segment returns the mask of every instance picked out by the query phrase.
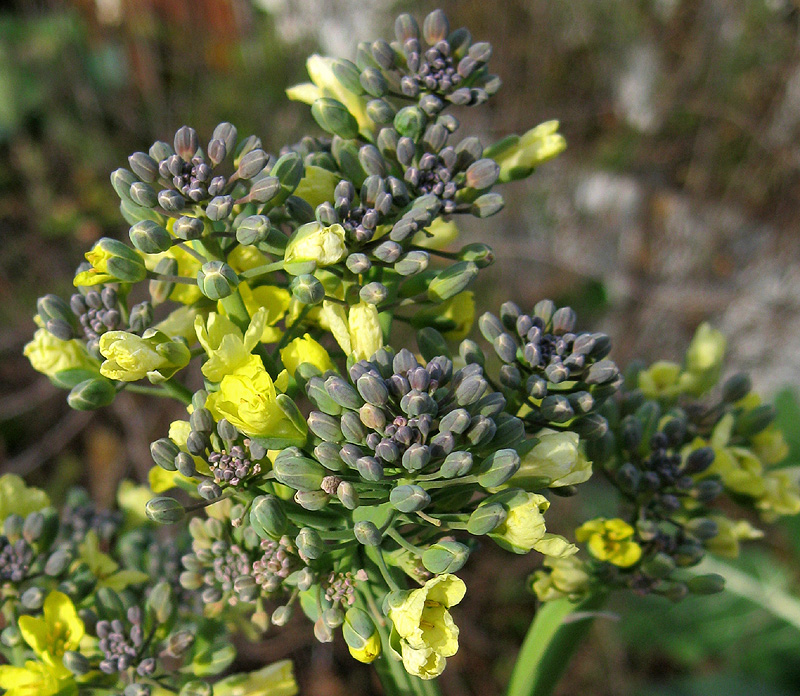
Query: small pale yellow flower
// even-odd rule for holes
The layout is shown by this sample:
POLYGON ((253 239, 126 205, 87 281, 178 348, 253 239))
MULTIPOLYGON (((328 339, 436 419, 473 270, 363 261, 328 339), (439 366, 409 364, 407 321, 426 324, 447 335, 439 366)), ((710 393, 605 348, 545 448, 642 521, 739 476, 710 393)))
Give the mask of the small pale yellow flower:
POLYGON ((39 489, 27 486, 22 478, 14 474, 4 474, 0 479, 0 525, 11 513, 23 517, 49 506, 50 502, 46 493, 39 489))
POLYGON ((500 166, 500 172, 499 181, 505 182, 526 176, 536 167, 563 152, 566 147, 566 141, 563 136, 558 133, 559 121, 552 120, 543 123, 531 129, 495 154, 490 151, 488 156, 492 157, 500 166))
POLYGON ((457 225, 452 220, 446 221, 439 216, 427 227, 423 230, 417 231, 412 239, 412 244, 426 248, 440 250, 444 249, 454 242, 459 237, 459 231, 457 225))
POLYGON ((233 373, 225 375, 221 381, 219 391, 210 393, 205 404, 217 421, 224 417, 244 433, 252 437, 277 438, 288 441, 292 444, 304 444, 306 432, 298 430, 280 408, 276 400, 277 394, 273 381, 261 364, 255 362, 246 364, 233 373))
POLYGON ((303 177, 292 195, 304 199, 313 209, 323 203, 333 201, 335 188, 341 180, 341 176, 325 168, 313 165, 306 165, 303 177))
POLYGON ((23 352, 35 370, 50 377, 62 371, 73 369, 99 370, 99 363, 88 354, 83 344, 77 340, 64 341, 55 337, 45 329, 41 328, 36 331, 32 340, 24 348, 23 352))
POLYGON ((768 519, 775 519, 780 516, 787 515, 797 515, 800 511, 800 487, 797 482, 800 475, 800 469, 796 467, 790 469, 772 470, 763 476, 764 492, 755 505, 763 512, 763 516, 768 519))
POLYGON ((646 397, 651 399, 666 398, 675 398, 680 392, 679 380, 681 373, 681 368, 678 364, 667 361, 657 361, 647 369, 640 372, 638 378, 638 386, 646 397))
POLYGON ((301 363, 309 363, 315 366, 323 373, 330 370, 335 370, 335 366, 325 348, 307 333, 300 337, 296 338, 284 347, 280 352, 282 363, 292 377, 301 363))
POLYGON ((24 615, 18 620, 18 626, 23 639, 38 656, 48 655, 55 658, 63 656, 65 651, 77 649, 84 634, 84 623, 78 616, 75 606, 68 596, 58 591, 52 591, 46 596, 43 607, 43 618, 24 615))
POLYGON ((77 692, 72 673, 63 665, 60 659, 53 659, 46 657, 41 661, 27 660, 24 667, 8 665, 0 665, 0 689, 5 690, 5 696, 66 696, 77 692))
POLYGON ((316 221, 305 224, 298 228, 292 236, 287 245, 284 257, 286 262, 315 261, 318 267, 322 267, 335 264, 342 260, 347 252, 344 227, 337 223, 327 227, 316 221))
POLYGON ((681 391, 699 396, 706 392, 716 384, 719 378, 726 349, 726 338, 720 331, 714 329, 707 323, 703 323, 698 328, 687 350, 685 362, 685 371, 681 376, 681 391))
POLYGON ((587 541, 587 548, 592 555, 599 560, 608 562, 619 567, 630 567, 638 562, 642 554, 642 549, 633 539, 635 531, 633 527, 622 519, 617 518, 611 519, 598 518, 589 521, 580 526, 575 533, 576 540, 582 543, 587 541))
POLYGON ((543 495, 518 490, 510 490, 502 494, 502 502, 507 510, 507 518, 490 535, 493 540, 504 549, 520 554, 527 553, 533 549, 547 556, 564 557, 574 554, 579 549, 567 541, 564 537, 546 532, 544 513, 549 507, 550 503, 543 495))
POLYGON ((747 520, 732 520, 722 515, 714 515, 709 518, 717 524, 718 534, 704 543, 709 551, 728 558, 735 558, 739 556, 740 541, 752 540, 762 538, 764 535, 762 531, 754 527, 747 520))
POLYGON ((387 597, 388 615, 400 640, 401 657, 407 672, 423 679, 433 679, 444 671, 445 659, 457 653, 459 632, 448 609, 460 602, 466 593, 466 587, 460 579, 450 574, 443 574, 428 580, 423 587, 415 590, 393 592, 387 597))
POLYGON ((123 331, 109 331, 101 336, 99 344, 100 352, 106 359, 100 367, 101 374, 110 379, 122 381, 136 381, 146 377, 155 384, 169 378, 179 369, 187 364, 191 356, 189 350, 183 342, 173 340, 168 336, 154 329, 148 329, 141 337, 135 334, 123 331))
MULTIPOLYGON (((246 308, 252 317, 261 309, 266 310, 266 321, 260 339, 262 343, 274 343, 280 340, 283 332, 276 324, 286 317, 289 324, 287 315, 292 299, 291 293, 284 288, 271 285, 263 285, 251 289, 248 283, 242 282, 238 287, 246 308)), ((219 303, 220 310, 224 313, 223 303, 219 303)))
POLYGON ((258 344, 266 323, 267 311, 262 308, 254 314, 245 334, 228 318, 222 314, 211 312, 205 320, 198 316, 195 321, 195 329, 198 340, 208 356, 208 360, 204 363, 201 369, 205 377, 213 382, 220 382, 225 375, 234 372, 240 367, 261 359, 251 353, 258 344))
POLYGON ((540 570, 535 572, 532 587, 540 601, 550 601, 564 597, 576 599, 586 592, 590 578, 584 567, 584 563, 575 556, 561 558, 545 557, 544 564, 549 570, 540 570))
POLYGON ((214 696, 293 696, 298 693, 298 686, 295 680, 291 660, 282 660, 254 672, 231 675, 221 680, 214 685, 214 696))

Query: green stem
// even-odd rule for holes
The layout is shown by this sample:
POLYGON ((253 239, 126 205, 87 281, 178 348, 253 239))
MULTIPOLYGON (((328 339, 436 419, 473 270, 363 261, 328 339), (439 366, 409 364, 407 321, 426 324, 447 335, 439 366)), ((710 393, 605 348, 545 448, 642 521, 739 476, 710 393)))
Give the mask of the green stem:
POLYGON ((242 272, 238 275, 242 279, 248 279, 284 269, 284 260, 280 260, 272 263, 263 265, 242 272))
POLYGON ((162 383, 161 382, 161 387, 167 395, 187 405, 191 404, 193 392, 186 387, 180 384, 173 379, 169 379, 162 383))
POLYGON ((550 696, 579 645, 591 626, 595 611, 603 605, 606 599, 606 593, 591 594, 577 604, 565 598, 544 603, 537 612, 530 626, 517 658, 505 696, 550 696))

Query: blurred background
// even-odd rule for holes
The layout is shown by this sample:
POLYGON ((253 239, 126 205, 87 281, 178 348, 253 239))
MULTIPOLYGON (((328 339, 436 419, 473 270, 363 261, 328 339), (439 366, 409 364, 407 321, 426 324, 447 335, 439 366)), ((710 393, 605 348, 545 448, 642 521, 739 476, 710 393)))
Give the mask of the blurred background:
MULTIPOLYGON (((795 0, 455 0, 400 2, 393 0, 16 0, 0 3, 0 470, 13 471, 45 485, 55 495, 79 481, 100 501, 110 505, 120 477, 142 478, 151 464, 148 447, 175 413, 126 394, 101 414, 74 413, 44 377, 34 373, 20 352, 34 330, 35 299, 46 291, 68 296, 73 270, 93 241, 102 236, 127 236, 108 177, 133 152, 172 135, 185 122, 206 135, 223 119, 260 136, 271 151, 315 128, 307 108, 284 99, 284 88, 305 79, 304 56, 316 51, 352 59, 355 40, 393 35, 393 16, 406 9, 421 17, 436 6, 494 47, 492 69, 504 79, 504 88, 486 108, 462 115, 463 131, 479 134, 485 144, 554 117, 560 119, 569 149, 526 181, 505 188, 506 209, 489 220, 463 226, 464 236, 490 242, 498 261, 482 275, 477 295, 480 312, 511 298, 526 307, 546 295, 576 308, 584 328, 604 329, 615 338, 614 358, 623 365, 635 357, 679 360, 697 324, 707 319, 729 336, 729 368, 753 370, 755 384, 775 402, 796 463, 800 463, 800 225, 800 7, 795 0)), ((760 553, 745 553, 736 566, 739 591, 672 604, 628 595, 613 609, 620 616, 599 619, 558 693, 627 696, 800 694, 800 525, 783 523, 771 528, 760 553)), ((512 558, 488 544, 464 569, 470 592, 458 616, 462 648, 441 679, 447 696, 499 694, 535 606, 523 583, 538 559, 512 558)), ((342 645, 315 644, 305 623, 295 622, 259 647, 241 646, 242 666, 293 656, 305 695, 376 694, 368 672, 349 659, 342 645)), ((559 500, 548 519, 564 531, 607 503, 600 485, 578 499, 559 500)))

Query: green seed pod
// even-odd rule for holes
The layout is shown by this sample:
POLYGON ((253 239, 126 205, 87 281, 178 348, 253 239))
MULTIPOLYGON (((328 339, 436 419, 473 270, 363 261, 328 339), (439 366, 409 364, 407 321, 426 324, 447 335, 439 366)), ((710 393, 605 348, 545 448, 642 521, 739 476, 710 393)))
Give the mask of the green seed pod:
POLYGON ((504 206, 504 201, 501 195, 496 193, 487 193, 478 197, 472 204, 470 208, 471 214, 482 219, 493 215, 499 212, 504 206))
POLYGON ((342 103, 334 99, 326 97, 321 97, 312 104, 311 113, 318 125, 325 131, 347 140, 357 137, 359 131, 357 121, 342 103))
POLYGON ((160 253, 166 251, 171 247, 172 239, 165 228, 150 220, 143 220, 132 226, 129 231, 129 236, 131 241, 136 248, 144 253, 151 254, 160 253))
POLYGON ((478 536, 487 534, 491 532, 504 522, 507 516, 507 512, 504 506, 499 503, 488 503, 480 506, 471 514, 467 524, 468 533, 478 536))
POLYGON ((251 525, 260 538, 278 540, 286 532, 288 520, 280 500, 273 495, 265 495, 255 498, 251 507, 249 517, 251 525))
POLYGON ((431 501, 429 494, 420 486, 412 484, 407 484, 395 487, 391 492, 389 500, 393 507, 401 512, 409 513, 424 509, 431 501))
POLYGON ((277 480, 295 490, 300 491, 312 491, 319 490, 326 473, 323 467, 314 460, 300 456, 287 455, 287 456, 279 455, 274 462, 273 471, 277 480))
POLYGON ((468 547, 456 541, 442 541, 434 544, 424 551, 422 558, 423 566, 429 571, 437 575, 445 573, 456 573, 462 568, 468 559, 470 551, 468 547))
POLYGON ((490 454, 481 465, 478 477, 478 481, 480 485, 486 488, 493 488, 501 485, 510 479, 519 469, 521 461, 518 453, 512 449, 501 449, 490 454))
POLYGON ((369 521, 360 521, 355 523, 353 530, 356 540, 361 544, 367 546, 376 546, 380 545, 382 537, 380 531, 375 524, 369 521))
POLYGON ((185 510, 181 504, 176 500, 172 498, 164 496, 159 496, 148 501, 145 507, 145 511, 148 518, 157 523, 162 524, 170 524, 175 523, 183 519, 185 515, 185 510))
POLYGON ((204 264, 198 272, 197 277, 197 283, 200 290, 205 296, 212 300, 219 300, 231 295, 238 285, 239 281, 238 277, 231 267, 225 263, 220 261, 212 261, 204 264))
POLYGON ((713 573, 699 575, 692 578, 687 581, 686 585, 689 591, 693 594, 704 595, 715 594, 723 591, 725 587, 725 578, 719 574, 713 573))
POLYGON ((88 379, 81 382, 72 388, 67 398, 67 402, 72 409, 83 411, 96 410, 112 403, 117 393, 116 389, 111 381, 105 378, 98 377, 88 379))

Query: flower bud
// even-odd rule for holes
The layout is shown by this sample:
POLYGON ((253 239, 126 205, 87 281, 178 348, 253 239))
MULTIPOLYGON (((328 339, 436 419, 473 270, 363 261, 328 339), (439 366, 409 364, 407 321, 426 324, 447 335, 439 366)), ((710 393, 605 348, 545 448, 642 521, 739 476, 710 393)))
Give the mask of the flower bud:
POLYGON ((314 460, 300 456, 282 454, 277 457, 273 465, 273 471, 277 480, 281 483, 297 491, 312 491, 319 490, 326 473, 323 467, 314 460))
POLYGON ((642 563, 641 570, 648 576, 656 578, 667 578, 675 570, 676 566, 674 561, 671 556, 662 552, 658 552, 642 563))
POLYGON ((280 539, 286 530, 288 521, 280 500, 271 494, 255 498, 251 507, 249 517, 251 525, 261 539, 280 539))
POLYGON ((346 612, 342 626, 342 633, 351 654, 354 658, 364 663, 370 663, 376 659, 381 650, 381 643, 378 631, 373 621, 367 612, 357 607, 352 607, 346 612))
POLYGON ((343 226, 337 223, 326 227, 319 222, 313 221, 303 225, 296 230, 288 242, 285 253, 285 261, 288 263, 313 261, 316 265, 322 267, 335 264, 342 260, 347 254, 347 247, 345 241, 345 231, 343 226))
POLYGON ((44 570, 45 574, 52 577, 57 577, 65 570, 72 560, 70 553, 64 549, 58 549, 47 558, 44 570))
POLYGON ((173 232, 177 238, 185 241, 199 239, 202 235, 204 231, 204 225, 201 219, 186 216, 182 216, 176 220, 173 226, 173 232))
POLYGON ((399 110, 395 116, 393 124, 398 133, 403 137, 407 137, 416 142, 422 133, 427 121, 427 118, 422 110, 414 106, 408 106, 399 110))
POLYGON ((342 481, 337 488, 336 493, 337 497, 345 508, 352 510, 356 509, 359 504, 359 498, 356 490, 353 484, 347 481, 342 481))
POLYGON ((144 301, 134 305, 130 310, 129 323, 131 331, 138 333, 142 333, 151 326, 153 319, 153 309, 152 304, 148 301, 144 301))
POLYGON ((401 512, 409 513, 424 509, 431 501, 429 494, 422 487, 412 484, 396 486, 391 492, 389 498, 390 502, 394 508, 401 512))
POLYGON ((328 97, 321 97, 312 104, 311 111, 312 115, 320 127, 327 132, 338 136, 346 140, 356 138, 359 132, 358 123, 355 118, 341 102, 328 97))
POLYGON ((455 451, 447 455, 439 470, 439 474, 445 478, 454 478, 467 475, 472 470, 473 458, 471 453, 463 451, 455 451))
POLYGON ((480 485, 486 488, 493 488, 501 485, 507 481, 519 470, 521 461, 518 453, 512 449, 501 449, 490 454, 481 465, 478 477, 478 481, 480 485))
POLYGON ((27 611, 38 611, 43 605, 45 598, 45 591, 38 587, 30 587, 21 594, 20 599, 21 604, 27 611))
POLYGON ((736 403, 745 397, 752 390, 752 382, 748 374, 743 373, 739 373, 726 380, 722 388, 722 399, 727 403, 736 403))
POLYGON ((218 300, 231 295, 238 285, 239 281, 238 277, 231 267, 225 263, 220 261, 212 261, 204 264, 198 272, 197 277, 197 284, 202 294, 212 300, 218 300))
POLYGON ((491 247, 482 243, 472 243, 463 247, 458 253, 458 260, 472 262, 479 268, 486 268, 494 262, 494 253, 491 247))
POLYGON ((467 524, 468 533, 478 536, 488 534, 504 523, 507 517, 507 512, 504 506, 499 503, 487 503, 480 506, 471 514, 467 524))
POLYGON ((73 387, 68 396, 67 401, 70 407, 76 410, 86 411, 101 408, 112 403, 117 393, 113 383, 107 379, 98 377, 85 380, 73 387))
POLYGON ((131 282, 138 282, 146 278, 147 272, 141 255, 120 241, 109 238, 101 238, 86 255, 86 259, 91 265, 91 269, 77 274, 74 280, 76 286, 92 285, 116 281, 131 282))
POLYGON ((355 538, 360 544, 368 546, 378 546, 381 542, 381 535, 380 531, 374 523, 369 521, 360 521, 355 523, 353 530, 355 538))
POLYGON ((150 451, 153 458, 154 462, 167 471, 176 471, 176 466, 175 460, 180 452, 180 448, 171 440, 167 438, 161 438, 150 444, 150 451))
POLYGON ((154 254, 166 251, 171 247, 172 239, 166 229, 155 222, 151 220, 142 220, 131 227, 129 231, 129 236, 132 243, 138 250, 148 254, 154 254))
POLYGON ((171 585, 166 581, 161 581, 154 586, 148 596, 146 604, 147 608, 152 612, 158 623, 163 624, 169 620, 176 606, 174 600, 171 585))
POLYGON ((472 204, 470 208, 471 214, 482 219, 493 215, 499 212, 504 206, 504 201, 501 195, 496 193, 487 193, 478 197, 472 204))
POLYGON ((737 417, 735 427, 735 432, 743 437, 748 438, 760 433, 772 423, 775 417, 775 411, 774 407, 768 404, 763 404, 744 412, 737 417))
POLYGON ((437 575, 445 573, 455 573, 463 567, 469 556, 470 551, 468 547, 456 541, 442 541, 434 544, 424 551, 422 558, 422 563, 427 570, 437 575))
POLYGON ((325 298, 325 289, 321 282, 312 274, 302 274, 294 277, 291 282, 290 289, 294 298, 303 304, 310 305, 314 305, 319 303, 325 298))
POLYGON ((78 652, 69 650, 71 651, 65 651, 63 658, 63 664, 74 676, 81 676, 89 672, 91 668, 89 661, 85 656, 78 652))
POLYGON ((456 295, 464 290, 478 274, 478 266, 470 261, 462 261, 454 264, 438 274, 429 285, 427 293, 430 300, 436 302, 442 302, 456 295))
POLYGON ((304 560, 314 560, 320 558, 325 551, 325 544, 317 531, 309 527, 305 527, 300 530, 295 540, 299 553, 304 560))
POLYGON ((185 684, 184 684, 180 691, 178 696, 213 696, 213 689, 211 685, 205 682, 198 680, 194 680, 185 684))
POLYGON ((711 466, 715 458, 715 453, 712 447, 701 447, 691 452, 686 459, 683 469, 684 473, 692 475, 703 473, 711 466))
POLYGON ((170 497, 156 497, 148 501, 145 507, 145 511, 148 518, 157 523, 162 524, 171 524, 180 521, 185 515, 185 511, 182 505, 176 500, 170 497))
POLYGON ((689 591, 694 594, 702 595, 715 594, 723 591, 725 587, 725 580, 723 576, 715 573, 706 574, 695 576, 688 580, 686 584, 689 591))

